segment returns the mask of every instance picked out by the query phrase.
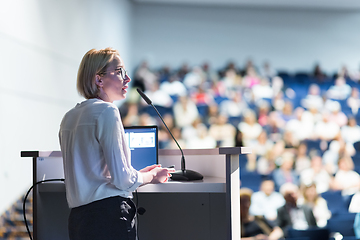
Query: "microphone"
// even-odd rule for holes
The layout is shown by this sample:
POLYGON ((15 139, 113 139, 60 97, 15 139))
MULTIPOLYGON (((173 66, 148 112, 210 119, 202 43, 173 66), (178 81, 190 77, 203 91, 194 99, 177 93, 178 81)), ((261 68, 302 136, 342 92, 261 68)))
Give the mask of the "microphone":
POLYGON ((164 121, 161 115, 155 106, 153 105, 151 100, 138 88, 137 87, 137 91, 147 104, 152 106, 153 107, 171 136, 180 150, 182 155, 181 160, 181 170, 178 170, 173 173, 171 173, 171 177, 170 178, 175 181, 185 181, 202 180, 203 176, 199 173, 195 171, 186 169, 185 164, 185 158, 182 150, 180 146, 173 135, 164 121))

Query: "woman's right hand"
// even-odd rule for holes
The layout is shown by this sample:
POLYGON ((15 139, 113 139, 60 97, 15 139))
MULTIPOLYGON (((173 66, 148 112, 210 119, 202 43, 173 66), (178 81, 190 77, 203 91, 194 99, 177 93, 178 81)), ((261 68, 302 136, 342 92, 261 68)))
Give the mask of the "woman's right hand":
POLYGON ((153 181, 152 179, 151 183, 162 183, 166 182, 171 175, 171 173, 175 171, 174 169, 168 168, 156 167, 154 168, 150 171, 154 173, 153 181))
POLYGON ((171 175, 171 173, 175 171, 173 168, 162 168, 161 165, 154 165, 147 167, 139 171, 143 176, 143 185, 150 183, 156 184, 157 183, 162 183, 166 182, 171 175))

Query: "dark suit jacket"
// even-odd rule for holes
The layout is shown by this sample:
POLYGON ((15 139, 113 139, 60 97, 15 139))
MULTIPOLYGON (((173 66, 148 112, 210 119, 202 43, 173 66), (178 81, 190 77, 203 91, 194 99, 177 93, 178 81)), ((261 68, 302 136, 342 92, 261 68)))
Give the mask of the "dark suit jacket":
MULTIPOLYGON (((292 223, 289 211, 289 209, 285 204, 284 206, 279 208, 277 212, 278 212, 277 221, 277 226, 279 226, 283 231, 286 238, 287 235, 287 230, 292 227, 293 224, 292 223)), ((310 228, 311 227, 315 227, 317 226, 315 217, 314 217, 312 209, 309 206, 305 205, 298 207, 303 210, 307 222, 310 228)))

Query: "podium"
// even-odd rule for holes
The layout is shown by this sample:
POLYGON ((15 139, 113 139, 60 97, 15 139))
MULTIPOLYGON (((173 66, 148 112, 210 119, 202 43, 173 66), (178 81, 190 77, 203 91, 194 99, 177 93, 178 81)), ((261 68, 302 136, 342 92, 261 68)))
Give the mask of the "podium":
MULTIPOLYGON (((239 161, 239 155, 251 153, 251 149, 244 147, 230 147, 228 148, 200 149, 183 149, 187 169, 195 170, 204 176, 203 180, 187 182, 170 181, 162 184, 149 184, 138 188, 134 195, 134 201, 139 207, 143 207, 146 211, 143 215, 139 215, 138 222, 138 235, 140 240, 163 240, 167 239, 178 240, 182 239, 197 240, 236 240, 240 239, 240 232, 239 161)), ((65 187, 64 182, 47 182, 35 185, 33 191, 33 235, 35 240, 64 240, 68 239, 67 221, 70 211, 66 202, 65 187)), ((33 162, 33 184, 42 180, 64 178, 62 156, 60 151, 21 151, 21 157, 31 157, 33 162)), ((176 150, 159 149, 159 162, 163 167, 175 165, 175 169, 180 169, 181 159, 181 152, 176 150)))

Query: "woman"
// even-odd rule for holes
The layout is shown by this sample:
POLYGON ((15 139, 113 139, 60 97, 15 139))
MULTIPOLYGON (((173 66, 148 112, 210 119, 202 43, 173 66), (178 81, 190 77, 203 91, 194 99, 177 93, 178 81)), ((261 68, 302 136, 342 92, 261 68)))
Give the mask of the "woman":
POLYGON ((80 64, 77 79, 77 90, 86 100, 78 104, 64 116, 60 126, 59 137, 64 163, 66 193, 68 204, 71 209, 69 220, 69 234, 71 240, 94 239, 136 239, 134 220, 136 208, 131 200, 133 191, 142 184, 166 182, 171 170, 162 168, 158 165, 149 166, 137 172, 131 165, 130 158, 130 151, 126 143, 123 126, 117 106, 112 101, 125 99, 130 79, 125 70, 124 63, 118 51, 110 48, 98 50, 92 49, 85 54, 80 64))
POLYGON ((256 239, 260 240, 263 239, 268 239, 268 235, 271 233, 272 229, 271 225, 267 221, 263 216, 253 216, 249 214, 249 211, 251 203, 252 190, 245 188, 240 188, 240 205, 241 235, 241 239, 256 239))
POLYGON ((299 198, 297 203, 300 205, 306 204, 311 207, 318 227, 325 227, 327 224, 328 218, 329 220, 331 216, 331 212, 328 208, 327 203, 325 199, 318 195, 317 190, 315 183, 312 183, 308 185, 303 185, 301 190, 302 196, 299 198))

